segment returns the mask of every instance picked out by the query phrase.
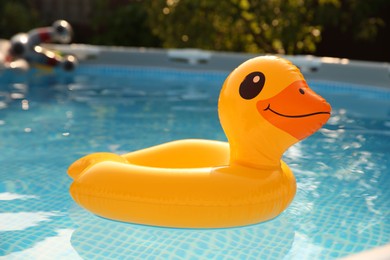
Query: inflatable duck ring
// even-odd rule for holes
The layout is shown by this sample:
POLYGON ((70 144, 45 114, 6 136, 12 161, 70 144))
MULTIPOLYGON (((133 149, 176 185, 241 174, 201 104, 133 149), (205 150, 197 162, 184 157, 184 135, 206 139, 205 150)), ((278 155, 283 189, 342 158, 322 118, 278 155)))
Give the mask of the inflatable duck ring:
POLYGON ((97 153, 86 156, 76 161, 69 167, 68 172, 74 181, 70 188, 71 195, 78 204, 97 215, 115 220, 150 225, 187 228, 216 228, 248 225, 272 219, 284 211, 293 199, 296 192, 296 181, 290 169, 281 159, 282 155, 287 148, 317 131, 330 117, 331 107, 324 99, 311 90, 298 69, 288 61, 278 57, 264 56, 246 61, 232 72, 225 81, 220 94, 218 109, 221 124, 228 138, 228 143, 208 140, 179 140, 122 155, 107 153, 97 153))

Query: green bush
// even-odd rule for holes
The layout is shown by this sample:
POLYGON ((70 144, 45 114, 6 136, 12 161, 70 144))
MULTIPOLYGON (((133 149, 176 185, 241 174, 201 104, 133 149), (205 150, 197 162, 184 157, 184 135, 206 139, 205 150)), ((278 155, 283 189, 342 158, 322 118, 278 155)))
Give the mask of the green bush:
POLYGON ((338 27, 341 33, 353 33, 353 38, 358 41, 367 41, 375 39, 380 28, 385 25, 382 17, 378 16, 378 11, 385 6, 390 5, 384 0, 365 1, 361 0, 227 0, 223 1, 203 0, 169 0, 165 1, 150 1, 143 3, 149 6, 148 11, 149 21, 153 34, 160 38, 164 47, 191 47, 218 50, 253 52, 265 52, 289 54, 312 53, 316 51, 317 44, 321 41, 322 31, 329 27, 338 27))
POLYGON ((156 47, 161 45, 158 37, 153 34, 149 26, 147 8, 149 7, 144 3, 136 1, 129 4, 121 5, 112 5, 110 0, 99 0, 98 1, 94 1, 92 21, 91 22, 92 29, 94 33, 91 39, 90 43, 97 44, 108 45, 139 46, 156 47))
POLYGON ((7 0, 2 0, 0 3, 0 38, 4 38, 7 39, 19 32, 26 32, 35 27, 39 25, 38 13, 33 9, 30 6, 27 1, 7 0))
MULTIPOLYGON (((389 23, 390 1, 386 0, 225 0, 135 0, 125 1, 97 0, 90 2, 91 16, 82 25, 71 22, 75 31, 76 41, 93 44, 177 48, 195 48, 225 51, 291 54, 303 54, 312 53, 322 55, 329 55, 371 58, 375 57, 379 60, 390 59, 387 49, 389 44, 389 23)), ((46 21, 33 7, 38 6, 36 1, 10 0, 1 0, 0 5, 0 38, 8 38, 18 32, 27 31, 39 25, 48 25, 51 21, 46 21)))

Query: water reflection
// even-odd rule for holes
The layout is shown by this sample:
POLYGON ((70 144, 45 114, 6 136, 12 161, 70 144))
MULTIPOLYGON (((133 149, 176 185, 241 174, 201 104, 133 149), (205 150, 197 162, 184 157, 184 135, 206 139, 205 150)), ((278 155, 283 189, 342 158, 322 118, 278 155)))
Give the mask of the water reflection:
POLYGON ((352 116, 348 111, 334 109, 334 114, 327 125, 312 137, 302 142, 295 149, 285 153, 285 159, 292 167, 298 182, 298 191, 293 203, 288 209, 289 217, 296 220, 296 241, 303 237, 306 241, 304 246, 312 247, 313 252, 308 251, 304 254, 299 250, 295 252, 295 242, 290 253, 296 258, 306 258, 311 259, 322 258, 326 255, 332 258, 344 256, 351 253, 369 249, 378 245, 375 241, 380 239, 383 243, 390 240, 389 224, 390 220, 390 189, 390 179, 388 175, 390 168, 390 162, 388 158, 388 152, 390 148, 390 142, 387 129, 383 129, 383 123, 377 120, 352 116), (315 250, 322 253, 316 256, 315 250), (322 138, 314 138, 320 134, 322 138), (316 153, 310 153, 311 149, 316 153))
POLYGON ((292 223, 283 215, 274 220, 261 224, 239 228, 203 230, 189 229, 179 229, 152 227, 117 222, 100 218, 76 207, 71 211, 71 217, 79 226, 72 235, 71 243, 80 256, 86 259, 93 259, 98 257, 119 259, 129 257, 136 259, 192 259, 258 259, 259 255, 272 255, 274 259, 282 259, 291 249, 295 234, 292 223))
POLYGON ((73 229, 59 229, 55 231, 55 235, 47 237, 30 248, 22 249, 24 250, 14 252, 7 255, 7 259, 76 259, 82 259, 73 248, 70 243, 70 238, 73 232, 73 229))
POLYGON ((57 212, 23 212, 9 213, 0 213, 0 232, 9 231, 17 231, 24 230, 28 228, 40 225, 40 222, 51 221, 51 217, 60 216, 62 215, 57 212))
POLYGON ((0 193, 0 201, 18 200, 18 199, 22 200, 33 199, 39 199, 39 197, 35 195, 25 195, 16 193, 6 192, 2 192, 4 193, 0 193))

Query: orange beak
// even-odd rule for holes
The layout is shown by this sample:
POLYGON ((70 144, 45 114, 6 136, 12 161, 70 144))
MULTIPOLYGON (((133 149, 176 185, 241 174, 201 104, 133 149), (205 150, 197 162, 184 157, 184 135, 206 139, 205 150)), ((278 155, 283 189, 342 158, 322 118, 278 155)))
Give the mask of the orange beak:
POLYGON ((257 110, 265 119, 275 126, 291 135, 299 140, 301 140, 312 134, 321 128, 327 121, 330 117, 331 107, 323 98, 310 89, 304 79, 293 83, 287 87, 280 93, 273 97, 265 100, 261 100, 257 102, 257 110))

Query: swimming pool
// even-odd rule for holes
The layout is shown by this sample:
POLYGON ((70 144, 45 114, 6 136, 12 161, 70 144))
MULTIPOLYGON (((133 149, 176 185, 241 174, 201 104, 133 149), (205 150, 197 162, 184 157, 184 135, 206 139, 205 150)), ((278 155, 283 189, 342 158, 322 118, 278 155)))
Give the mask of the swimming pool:
POLYGON ((309 81, 309 85, 332 104, 333 114, 327 125, 316 134, 289 149, 283 158, 294 171, 298 184, 297 195, 292 204, 282 215, 269 222, 239 228, 207 230, 161 228, 115 222, 97 217, 78 207, 69 196, 68 190, 71 180, 65 172, 69 164, 81 156, 98 151, 122 153, 181 138, 197 138, 226 140, 217 117, 217 100, 220 88, 227 74, 223 72, 199 72, 165 69, 149 69, 130 67, 81 66, 74 74, 48 74, 36 72, 26 74, 4 73, 0 79, 0 185, 0 256, 9 259, 56 258, 79 259, 105 258, 110 259, 136 258, 142 259, 328 259, 340 257, 382 245, 390 242, 390 158, 390 91, 379 88, 326 81, 309 81))

